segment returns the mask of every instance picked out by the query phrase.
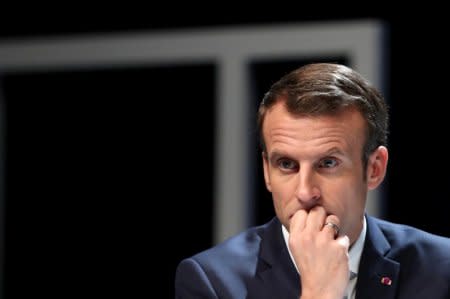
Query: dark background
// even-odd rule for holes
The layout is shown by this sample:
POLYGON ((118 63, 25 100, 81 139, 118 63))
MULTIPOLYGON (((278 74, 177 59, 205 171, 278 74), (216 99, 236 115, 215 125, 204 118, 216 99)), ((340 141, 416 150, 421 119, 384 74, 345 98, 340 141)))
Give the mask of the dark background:
MULTIPOLYGON (((212 243, 211 215, 212 207, 208 198, 212 195, 214 138, 213 133, 214 109, 209 100, 214 94, 214 64, 206 64, 180 69, 172 65, 167 70, 142 67, 105 71, 102 82, 90 80, 103 70, 44 74, 14 74, 2 79, 6 102, 6 175, 4 289, 5 298, 18 298, 25 294, 64 298, 73 295, 82 295, 173 298, 173 272, 180 259, 208 246, 212 243), (179 109, 164 100, 169 95, 192 99, 193 103, 179 109), (123 100, 131 91, 139 101, 123 106, 123 100), (48 106, 36 105, 31 95, 44 99, 48 106), (61 105, 61 97, 65 104, 59 108, 67 113, 54 115, 55 105, 61 105), (82 101, 87 98, 108 99, 107 103, 82 101), (87 107, 92 114, 81 114, 76 113, 87 107), (89 138, 92 148, 86 148, 85 138, 89 138), (188 78, 196 78, 200 85, 192 83, 188 78), (75 82, 79 85, 76 90, 69 82, 75 82), (157 88, 149 88, 148 81, 152 82, 157 88), (24 95, 28 102, 19 102, 24 95), (76 119, 78 127, 71 127, 76 119)), ((42 15, 17 19, 4 17, 0 31, 0 39, 69 36, 73 34, 121 33, 141 31, 147 32, 186 28, 213 28, 228 26, 336 21, 371 17, 384 20, 388 29, 386 55, 389 63, 385 79, 386 95, 391 107, 390 162, 385 188, 388 199, 385 203, 385 219, 413 225, 438 234, 450 236, 449 204, 450 194, 445 141, 448 135, 448 91, 448 49, 444 41, 448 36, 446 20, 436 17, 426 20, 408 15, 397 18, 373 15, 347 14, 336 16, 319 13, 306 15, 287 9, 283 13, 267 15, 254 14, 243 17, 223 13, 189 14, 179 17, 168 14, 162 15, 149 11, 147 15, 136 17, 98 15, 69 17, 65 15, 46 19, 42 15)))

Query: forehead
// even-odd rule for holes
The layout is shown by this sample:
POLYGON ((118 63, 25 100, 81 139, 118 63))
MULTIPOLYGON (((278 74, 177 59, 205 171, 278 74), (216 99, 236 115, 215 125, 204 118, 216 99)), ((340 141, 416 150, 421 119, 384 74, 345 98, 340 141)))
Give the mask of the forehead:
POLYGON ((342 146, 361 147, 365 140, 366 122, 362 115, 357 109, 353 108, 344 109, 336 114, 330 115, 309 116, 305 115, 300 116, 289 113, 286 108, 281 102, 268 109, 263 125, 263 135, 265 143, 268 148, 274 145, 298 146, 309 145, 341 144, 342 146))

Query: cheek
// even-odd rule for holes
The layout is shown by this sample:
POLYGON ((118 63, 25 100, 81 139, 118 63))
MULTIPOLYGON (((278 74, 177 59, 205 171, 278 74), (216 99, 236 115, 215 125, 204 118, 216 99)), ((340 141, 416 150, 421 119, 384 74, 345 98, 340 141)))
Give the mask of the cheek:
POLYGON ((334 201, 339 204, 345 205, 345 208, 350 208, 354 206, 356 202, 360 203, 361 199, 365 197, 367 190, 367 183, 360 177, 349 175, 347 176, 343 176, 339 178, 335 178, 324 181, 321 182, 320 187, 321 193, 324 199, 335 199, 334 201))
POLYGON ((333 202, 328 204, 334 205, 335 212, 343 215, 346 214, 360 214, 360 212, 364 211, 365 198, 367 194, 367 186, 362 179, 357 180, 352 180, 342 181, 327 185, 327 188, 323 188, 323 194, 324 198, 330 199, 334 199, 333 202))
POLYGON ((278 201, 284 201, 293 193, 289 190, 292 190, 291 181, 293 181, 285 178, 281 178, 278 176, 271 176, 271 180, 272 194, 276 197, 278 201))
POLYGON ((277 180, 273 180, 271 185, 272 187, 272 197, 274 202, 274 206, 277 213, 279 216, 281 212, 283 215, 285 211, 290 202, 295 199, 293 188, 295 191, 295 188, 294 188, 285 182, 281 183, 276 181, 277 180))

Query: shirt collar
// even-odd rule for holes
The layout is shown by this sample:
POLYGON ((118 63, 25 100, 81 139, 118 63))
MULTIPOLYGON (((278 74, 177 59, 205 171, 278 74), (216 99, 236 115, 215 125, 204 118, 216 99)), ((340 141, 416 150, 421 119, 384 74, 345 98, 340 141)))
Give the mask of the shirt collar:
MULTIPOLYGON (((361 233, 356 241, 351 247, 349 251, 349 267, 350 271, 357 275, 362 252, 367 230, 366 225, 366 219, 364 216, 363 227, 361 233)), ((282 224, 282 231, 283 235, 289 254, 294 265, 298 272, 299 272, 296 264, 295 264, 293 256, 290 249, 288 245, 289 233, 287 229, 282 224)))

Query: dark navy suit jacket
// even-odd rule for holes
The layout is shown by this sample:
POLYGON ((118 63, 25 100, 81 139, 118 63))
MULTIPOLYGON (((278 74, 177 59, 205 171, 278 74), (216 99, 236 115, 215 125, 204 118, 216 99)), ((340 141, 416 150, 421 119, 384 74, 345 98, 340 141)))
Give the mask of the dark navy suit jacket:
MULTIPOLYGON (((175 287, 177 299, 200 298, 249 298, 262 299, 267 298, 298 299, 301 292, 299 276, 291 260, 282 234, 280 222, 275 218, 264 225, 252 228, 212 248, 184 260, 179 264, 176 272, 175 287)), ((413 299, 417 298, 442 299, 450 299, 450 239, 430 234, 411 227, 383 221, 366 215, 367 223, 367 233, 358 273, 356 292, 356 299, 413 299), (387 277, 392 281, 391 285, 382 282, 382 277, 387 277)))

